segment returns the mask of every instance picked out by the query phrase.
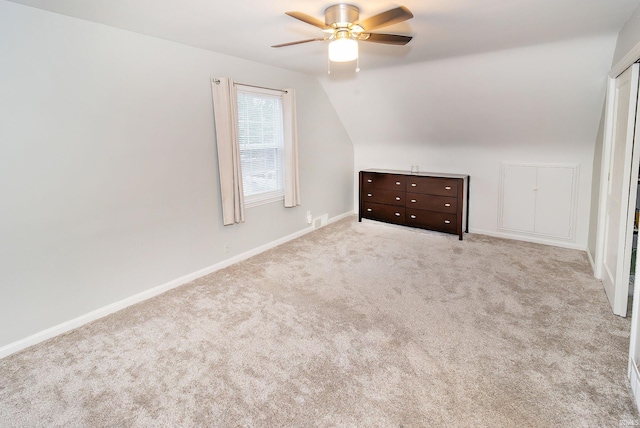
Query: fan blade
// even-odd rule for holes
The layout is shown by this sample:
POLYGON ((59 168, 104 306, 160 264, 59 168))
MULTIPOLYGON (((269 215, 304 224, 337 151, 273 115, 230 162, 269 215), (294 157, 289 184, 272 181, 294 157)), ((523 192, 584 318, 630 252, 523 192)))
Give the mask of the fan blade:
POLYGON ((413 18, 413 14, 405 6, 400 6, 369 18, 363 21, 359 22, 359 25, 367 31, 371 31, 372 30, 404 21, 413 18))
POLYGON ((310 42, 327 40, 330 37, 325 37, 327 38, 320 38, 310 39, 292 42, 281 44, 271 46, 271 47, 276 48, 294 45, 310 42))
POLYGON ((359 36, 358 40, 377 43, 396 45, 405 45, 412 40, 412 36, 396 35, 392 34, 370 33, 363 33, 359 36))
POLYGON ((323 30, 330 28, 330 27, 326 25, 323 21, 301 12, 286 12, 285 14, 292 17, 319 28, 323 30))

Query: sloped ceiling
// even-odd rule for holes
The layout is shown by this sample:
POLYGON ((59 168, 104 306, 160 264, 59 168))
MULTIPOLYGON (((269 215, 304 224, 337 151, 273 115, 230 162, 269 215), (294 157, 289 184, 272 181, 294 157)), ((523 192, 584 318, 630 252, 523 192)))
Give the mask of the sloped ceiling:
MULTIPOLYGON (((327 72, 326 42, 317 42, 276 49, 269 47, 274 44, 322 36, 321 30, 284 15, 285 11, 300 11, 322 19, 324 9, 334 3, 314 0, 305 1, 285 0, 272 1, 256 0, 223 1, 219 0, 85 0, 10 0, 15 2, 78 18, 124 29, 303 73, 321 75, 327 72)), ((414 13, 414 19, 379 30, 385 32, 415 36, 407 46, 391 46, 361 42, 361 66, 364 70, 537 44, 618 31, 640 2, 636 0, 458 0, 407 0, 402 3, 414 13)), ((360 8, 363 19, 400 5, 386 0, 352 2, 360 8)))
POLYGON ((616 36, 600 36, 438 60, 361 72, 355 79, 333 79, 329 76, 320 79, 356 147, 382 145, 392 150, 402 146, 426 146, 451 151, 455 148, 463 151, 457 157, 464 156, 464 148, 479 146, 505 150, 519 146, 527 147, 528 156, 543 156, 562 149, 594 143, 603 101, 607 75, 610 65, 616 36))

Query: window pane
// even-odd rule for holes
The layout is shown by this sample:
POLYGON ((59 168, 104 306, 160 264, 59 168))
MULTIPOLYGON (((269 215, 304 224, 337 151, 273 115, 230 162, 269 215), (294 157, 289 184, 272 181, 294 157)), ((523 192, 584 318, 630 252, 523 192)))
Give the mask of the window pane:
POLYGON ((283 121, 281 97, 238 90, 238 117, 239 139, 244 192, 245 197, 253 196, 268 192, 283 192, 284 187, 283 166, 283 121))

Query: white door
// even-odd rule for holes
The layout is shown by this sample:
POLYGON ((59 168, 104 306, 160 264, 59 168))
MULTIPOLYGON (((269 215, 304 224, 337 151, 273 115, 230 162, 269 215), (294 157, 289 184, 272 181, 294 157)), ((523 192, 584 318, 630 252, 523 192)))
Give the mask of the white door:
POLYGON ((574 193, 576 168, 570 167, 549 167, 538 167, 536 186, 536 201, 535 230, 536 234, 569 239, 572 235, 574 212, 574 193))
POLYGON ((613 104, 613 124, 612 128, 610 157, 609 161, 604 236, 603 267, 602 278, 605 290, 615 315, 626 316, 629 280, 629 267, 630 254, 627 254, 627 238, 629 210, 630 178, 638 89, 638 75, 639 65, 635 64, 615 79, 615 86, 613 104))
POLYGON ((537 166, 502 164, 501 192, 501 204, 500 229, 508 231, 518 231, 532 233, 535 231, 535 218, 536 196, 535 192, 537 172, 537 166))
POLYGON ((536 235, 544 239, 553 239, 572 240, 574 236, 574 230, 576 199, 576 183, 578 172, 578 165, 572 164, 501 163, 500 205, 499 212, 499 229, 512 233, 521 233, 531 235, 536 235))

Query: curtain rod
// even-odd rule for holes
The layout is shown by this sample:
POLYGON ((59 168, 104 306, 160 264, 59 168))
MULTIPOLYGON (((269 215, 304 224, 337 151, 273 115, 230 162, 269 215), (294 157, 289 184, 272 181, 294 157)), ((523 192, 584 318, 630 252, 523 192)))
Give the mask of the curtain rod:
MULTIPOLYGON (((252 85, 242 83, 234 82, 234 85, 238 85, 250 87, 255 88, 270 90, 277 91, 284 93, 288 93, 288 91, 287 90, 271 88, 267 87, 252 85)), ((220 84, 220 80, 216 78, 211 79, 215 84, 219 85, 220 84)))

